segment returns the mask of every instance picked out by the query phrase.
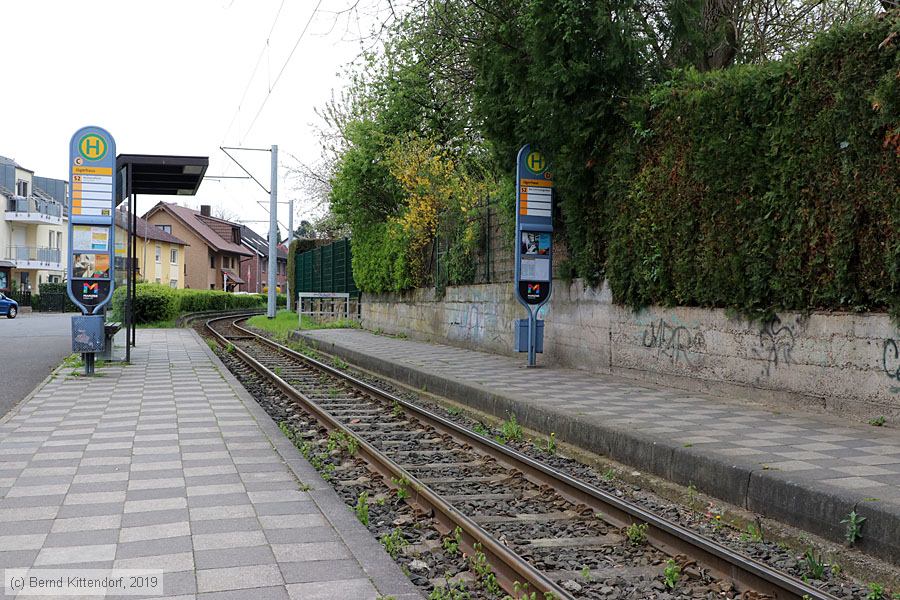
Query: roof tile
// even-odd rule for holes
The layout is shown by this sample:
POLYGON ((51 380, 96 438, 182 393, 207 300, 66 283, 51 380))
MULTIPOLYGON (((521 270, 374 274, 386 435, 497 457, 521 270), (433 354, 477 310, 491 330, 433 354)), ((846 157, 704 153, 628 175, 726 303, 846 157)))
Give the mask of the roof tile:
POLYGON ((221 219, 203 216, 200 212, 189 208, 161 201, 143 216, 146 217, 158 210, 164 210, 177 217, 198 234, 209 245, 219 251, 229 252, 246 256, 252 256, 251 252, 242 246, 234 243, 223 238, 212 229, 205 221, 211 220, 236 226, 241 225, 221 219))
MULTIPOLYGON (((183 245, 189 245, 184 241, 152 224, 140 217, 137 217, 136 224, 136 237, 183 245)), ((116 224, 124 229, 128 229, 128 213, 121 210, 116 210, 116 224)))

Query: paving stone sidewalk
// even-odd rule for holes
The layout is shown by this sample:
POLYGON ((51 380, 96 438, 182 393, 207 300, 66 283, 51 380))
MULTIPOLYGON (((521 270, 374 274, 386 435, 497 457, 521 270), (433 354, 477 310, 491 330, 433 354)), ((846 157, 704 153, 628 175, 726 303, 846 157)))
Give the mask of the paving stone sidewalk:
POLYGON ((408 600, 422 596, 332 490, 295 450, 268 417, 193 330, 140 330, 132 366, 105 365, 94 379, 74 376, 67 370, 58 374, 0 422, 0 570, 13 567, 163 569, 165 598, 372 599, 385 594, 408 600))
POLYGON ((420 388, 449 397, 498 416, 513 412, 523 424, 544 433, 554 430, 559 438, 684 484, 693 483, 705 492, 840 541, 846 527, 839 523, 852 508, 867 516, 862 547, 886 559, 900 561, 900 433, 895 429, 847 422, 834 417, 798 412, 778 412, 762 406, 639 383, 631 380, 560 368, 525 369, 524 359, 377 335, 365 331, 351 329, 302 332, 302 337, 324 350, 340 355, 346 360, 420 388))

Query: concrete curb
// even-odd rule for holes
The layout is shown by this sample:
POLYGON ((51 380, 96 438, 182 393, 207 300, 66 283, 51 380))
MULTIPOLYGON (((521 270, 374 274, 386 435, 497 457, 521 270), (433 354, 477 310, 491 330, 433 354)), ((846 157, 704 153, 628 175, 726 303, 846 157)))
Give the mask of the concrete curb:
POLYGON ((422 596, 418 589, 404 574, 366 527, 362 525, 329 483, 323 480, 319 474, 303 457, 272 419, 221 361, 195 330, 190 330, 197 339, 213 363, 251 414, 278 454, 299 482, 310 485, 309 495, 353 555, 380 594, 394 597, 398 600, 422 600, 422 596))
POLYGON ((0 416, 0 425, 2 425, 11 419, 37 394, 62 371, 64 362, 68 357, 67 355, 42 381, 37 384, 33 390, 11 407, 4 415, 0 416))
POLYGON ((790 473, 762 469, 758 464, 733 462, 705 454, 700 449, 689 448, 621 428, 586 422, 575 415, 563 413, 474 384, 450 379, 442 375, 372 356, 345 346, 323 341, 302 332, 292 335, 314 348, 340 357, 350 363, 418 389, 447 398, 500 418, 513 412, 523 426, 545 434, 555 432, 558 439, 683 485, 695 485, 700 491, 773 519, 837 542, 844 542, 845 526, 839 522, 853 509, 868 518, 863 538, 854 546, 862 551, 895 564, 900 563, 900 511, 876 502, 861 502, 854 494, 814 488, 806 482, 793 479, 790 473))

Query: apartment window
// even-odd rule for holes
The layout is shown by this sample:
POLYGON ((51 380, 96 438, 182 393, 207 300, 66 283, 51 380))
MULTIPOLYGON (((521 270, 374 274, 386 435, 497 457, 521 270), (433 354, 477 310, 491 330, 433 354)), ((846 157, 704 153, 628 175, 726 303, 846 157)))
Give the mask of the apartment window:
POLYGON ((178 250, 176 249, 171 249, 170 252, 170 263, 174 265, 178 265, 178 250))
POLYGON ((159 228, 159 229, 167 233, 171 234, 172 230, 171 225, 168 225, 163 224, 155 226, 159 228))
POLYGON ((18 196, 27 197, 28 195, 28 182, 24 180, 18 180, 16 184, 16 192, 18 196))
POLYGON ((241 242, 241 232, 239 228, 233 228, 232 233, 232 241, 236 244, 240 244, 241 242))
POLYGON ((49 240, 48 247, 51 249, 55 248, 54 247, 54 243, 55 237, 54 232, 50 231, 52 232, 48 232, 48 236, 49 240))
MULTIPOLYGON (((215 255, 211 254, 209 256, 209 264, 210 268, 215 268, 215 255)), ((210 288, 213 289, 215 288, 210 288)))
POLYGON ((155 259, 157 264, 161 264, 161 249, 160 245, 157 244, 155 247, 155 259))
POLYGON ((62 249, 62 232, 56 232, 56 237, 57 239, 56 248, 62 249))
POLYGON ((171 279, 169 283, 170 287, 170 288, 175 289, 177 288, 178 280, 176 279, 171 279))
POLYGON ((223 268, 231 268, 231 257, 223 256, 222 260, 223 268))

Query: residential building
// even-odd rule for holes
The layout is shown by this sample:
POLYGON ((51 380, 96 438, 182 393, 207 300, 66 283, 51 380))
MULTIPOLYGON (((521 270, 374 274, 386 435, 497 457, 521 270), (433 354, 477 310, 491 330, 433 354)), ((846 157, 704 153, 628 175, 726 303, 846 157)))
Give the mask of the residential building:
MULTIPOLYGON (((247 282, 243 289, 250 292, 263 293, 268 290, 268 269, 269 247, 268 240, 246 226, 242 226, 241 236, 243 245, 252 252, 253 256, 242 259, 240 263, 240 277, 247 282)), ((277 250, 276 290, 280 293, 285 291, 287 260, 287 248, 279 243, 277 250)))
POLYGON ((238 291, 245 282, 240 276, 240 259, 252 256, 251 252, 241 244, 241 225, 211 216, 210 207, 206 204, 198 211, 171 203, 159 202, 143 216, 149 223, 184 241, 186 245, 184 253, 184 287, 194 289, 211 289, 231 291, 238 291))
MULTIPOLYGON (((138 280, 166 285, 173 288, 181 289, 185 287, 185 254, 186 242, 137 216, 135 231, 135 256, 138 280)), ((116 215, 115 246, 116 250, 116 274, 124 276, 126 272, 127 245, 129 221, 129 213, 117 210, 116 215)))
POLYGON ((24 292, 38 292, 40 283, 64 281, 67 262, 67 181, 36 176, 34 172, 5 157, 0 156, 0 291, 8 292, 15 288, 24 292))

